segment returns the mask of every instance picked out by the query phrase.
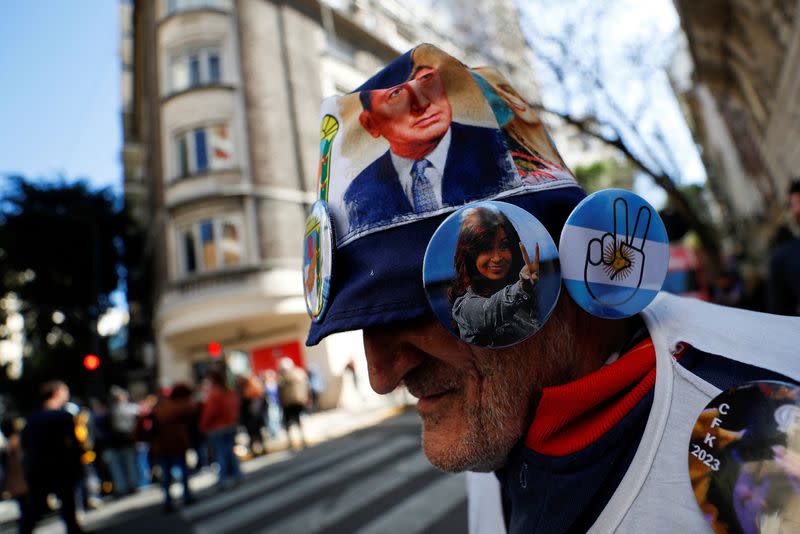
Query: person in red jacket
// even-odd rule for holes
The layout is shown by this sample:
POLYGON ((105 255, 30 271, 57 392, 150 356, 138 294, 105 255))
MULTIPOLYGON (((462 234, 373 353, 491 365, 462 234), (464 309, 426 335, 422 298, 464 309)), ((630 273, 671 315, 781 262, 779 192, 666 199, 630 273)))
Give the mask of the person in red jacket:
POLYGON ((218 368, 211 368, 206 377, 211 384, 211 388, 203 406, 200 421, 200 430, 206 434, 213 449, 214 458, 219 468, 219 476, 218 485, 219 489, 225 489, 230 479, 235 483, 241 480, 242 476, 238 459, 234 453, 234 442, 239 420, 240 400, 236 391, 228 387, 224 369, 218 368))
POLYGON ((194 501, 189 485, 189 473, 185 456, 191 444, 189 428, 197 408, 192 398, 192 391, 186 384, 176 384, 169 395, 162 398, 155 406, 152 411, 153 426, 152 453, 157 458, 162 472, 162 485, 165 497, 164 506, 165 511, 173 511, 173 506, 170 490, 173 468, 178 468, 181 474, 181 480, 183 487, 183 501, 186 506, 194 501))

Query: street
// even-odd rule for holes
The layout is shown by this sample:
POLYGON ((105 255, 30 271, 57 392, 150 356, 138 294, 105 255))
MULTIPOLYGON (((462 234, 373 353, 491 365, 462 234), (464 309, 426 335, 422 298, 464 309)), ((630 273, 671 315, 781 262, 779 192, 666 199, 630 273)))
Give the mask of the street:
MULTIPOLYGON (((277 452, 245 464, 261 463, 266 464, 253 470, 245 469, 246 477, 242 485, 220 494, 210 487, 196 490, 197 502, 170 514, 163 513, 156 488, 149 488, 150 495, 146 505, 112 513, 93 512, 84 516, 83 525, 94 532, 122 534, 129 533, 267 533, 461 533, 467 531, 465 476, 441 473, 430 466, 420 450, 419 419, 413 409, 382 423, 295 453, 277 452)), ((43 522, 38 532, 65 532, 60 521, 54 516, 43 522)), ((192 479, 192 486, 196 488, 204 475, 192 479)), ((144 499, 141 493, 128 499, 144 499)))

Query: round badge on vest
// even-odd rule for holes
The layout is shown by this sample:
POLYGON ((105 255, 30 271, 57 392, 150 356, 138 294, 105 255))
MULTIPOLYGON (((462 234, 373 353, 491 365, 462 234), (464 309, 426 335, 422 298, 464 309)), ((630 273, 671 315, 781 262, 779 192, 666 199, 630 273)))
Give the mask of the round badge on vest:
POLYGON ((304 239, 303 281, 306 306, 311 319, 316 322, 322 319, 326 310, 329 299, 330 281, 333 257, 333 231, 329 212, 326 201, 319 200, 314 203, 306 220, 304 239))
POLYGON ((616 319, 629 317, 643 310, 654 298, 663 285, 669 262, 669 242, 664 224, 657 212, 649 203, 636 194, 621 189, 608 189, 591 194, 579 203, 567 219, 559 244, 562 274, 567 291, 582 308, 595 316, 616 319))
POLYGON ((518 207, 504 202, 488 201, 469 204, 450 215, 433 234, 426 250, 423 266, 423 283, 431 307, 445 328, 464 341, 477 346, 499 348, 516 344, 536 333, 545 323, 555 307, 560 293, 561 279, 558 251, 547 230, 533 215, 518 207))
POLYGON ((800 388, 788 383, 771 381, 749 383, 726 390, 709 402, 696 421, 692 431, 688 457, 690 478, 695 496, 701 511, 714 532, 797 532, 800 525, 800 388))

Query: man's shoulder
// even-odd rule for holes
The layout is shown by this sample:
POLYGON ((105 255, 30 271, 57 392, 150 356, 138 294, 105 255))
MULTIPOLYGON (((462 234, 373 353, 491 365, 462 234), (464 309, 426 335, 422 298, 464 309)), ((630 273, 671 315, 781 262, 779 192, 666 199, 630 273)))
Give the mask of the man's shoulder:
POLYGON ((55 422, 72 422, 73 418, 71 414, 64 410, 42 410, 32 413, 27 419, 26 426, 42 424, 46 425, 55 422))
POLYGON ((793 259, 797 261, 800 256, 800 238, 792 237, 783 241, 775 247, 771 259, 772 263, 776 261, 781 262, 789 261, 793 259))
POLYGON ((476 156, 486 154, 487 150, 499 146, 502 141, 501 132, 495 128, 451 122, 451 151, 454 147, 460 151, 469 152, 465 149, 476 147, 481 150, 469 151, 476 156))
POLYGON ((390 151, 388 150, 379 157, 366 166, 353 180, 348 186, 345 193, 345 201, 352 200, 353 197, 364 194, 371 194, 372 190, 385 188, 389 182, 389 179, 397 179, 397 173, 392 163, 390 151))

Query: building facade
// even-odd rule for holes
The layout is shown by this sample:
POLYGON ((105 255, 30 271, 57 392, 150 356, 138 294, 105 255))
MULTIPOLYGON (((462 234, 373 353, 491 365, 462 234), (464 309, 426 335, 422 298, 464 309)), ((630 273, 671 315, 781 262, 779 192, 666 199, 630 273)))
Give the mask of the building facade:
POLYGON ((750 258, 753 267, 763 271, 766 267, 770 237, 781 221, 790 180, 800 174, 800 155, 796 141, 800 133, 800 0, 761 0, 750 2, 723 0, 704 2, 676 0, 675 4, 688 40, 676 80, 677 92, 686 105, 686 111, 697 141, 702 147, 710 184, 724 211, 723 220, 738 243, 747 243, 748 251, 733 251, 750 258))
POLYGON ((362 375, 365 371, 360 333, 335 334, 316 347, 303 346, 309 324, 301 285, 302 235, 306 213, 316 197, 319 138, 319 104, 325 96, 350 92, 390 60, 420 42, 430 42, 473 65, 490 63, 501 67, 531 99, 538 99, 538 89, 529 67, 529 53, 510 0, 493 0, 484 15, 498 19, 485 27, 503 36, 484 49, 456 36, 454 21, 431 10, 426 2, 411 6, 395 0, 139 0, 122 3, 123 112, 126 209, 132 221, 129 237, 128 285, 131 316, 129 327, 132 346, 156 368, 160 383, 196 379, 216 348, 259 369, 274 366, 276 359, 286 355, 321 372, 328 385, 322 404, 329 406, 338 402, 345 367, 352 360, 362 375))

